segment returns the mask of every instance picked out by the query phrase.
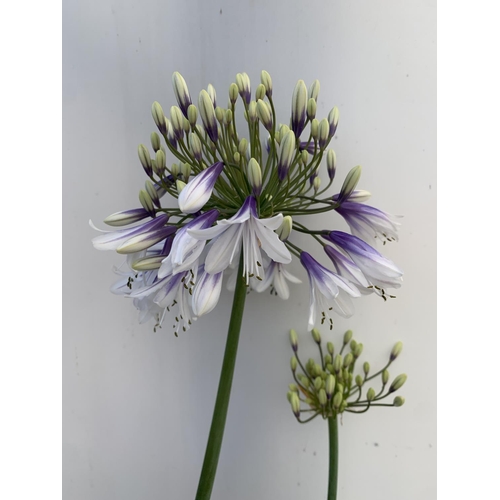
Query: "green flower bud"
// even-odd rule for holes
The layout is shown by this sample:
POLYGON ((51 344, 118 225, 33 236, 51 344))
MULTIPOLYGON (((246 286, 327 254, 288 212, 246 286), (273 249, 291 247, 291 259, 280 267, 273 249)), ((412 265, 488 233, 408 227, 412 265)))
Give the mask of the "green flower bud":
POLYGON ((218 122, 222 124, 224 117, 224 110, 220 107, 218 105, 215 109, 215 115, 218 122))
POLYGON ((290 398, 290 402, 292 409, 293 413, 298 419, 300 415, 300 401, 297 393, 296 392, 292 392, 292 394, 290 398))
POLYGON ((218 131, 216 118, 213 103, 208 94, 206 90, 202 90, 199 95, 198 103, 198 107, 201 118, 205 129, 210 139, 213 143, 217 142, 218 138, 218 131))
POLYGON ((264 126, 268 131, 272 131, 272 112, 270 107, 268 103, 261 99, 257 100, 257 113, 260 120, 264 126))
POLYGON ((314 80, 310 87, 309 88, 308 96, 316 101, 318 97, 320 88, 320 84, 319 80, 314 80))
POLYGON ((317 104, 315 99, 311 97, 308 101, 307 106, 307 115, 309 119, 309 120, 313 120, 315 117, 317 108, 317 104))
POLYGON ((192 104, 189 106, 187 110, 187 117, 190 124, 193 128, 196 125, 198 112, 196 106, 192 104))
POLYGON ((333 356, 334 352, 334 346, 332 342, 327 342, 327 349, 330 355, 333 356))
POLYGON ((343 394, 344 389, 344 385, 340 383, 337 382, 337 392, 341 394, 343 394))
POLYGON ((361 387, 363 384, 363 377, 361 375, 357 375, 355 379, 355 382, 358 387, 361 387))
POLYGON ((317 193, 320 187, 321 183, 321 178, 319 177, 315 177, 313 181, 313 186, 315 193, 317 193))
POLYGON ((354 190, 359 181, 361 174, 362 168, 361 166, 357 166, 350 170, 350 171, 347 175, 342 186, 337 202, 341 203, 349 197, 349 196, 354 190))
POLYGON ((351 351, 354 351, 357 345, 357 341, 353 339, 350 343, 350 347, 351 351))
POLYGON ((335 387, 335 378, 333 375, 329 374, 326 379, 326 383, 325 385, 326 393, 329 400, 333 394, 335 387))
POLYGON ((191 165, 187 163, 181 163, 181 170, 183 177, 184 182, 186 182, 187 183, 191 174, 191 165))
POLYGON ((347 401, 343 400, 341 404, 339 409, 339 413, 340 413, 344 412, 347 407, 347 401))
POLYGON ((338 392, 334 395, 333 400, 333 405, 335 409, 339 409, 343 401, 343 397, 342 393, 338 392))
POLYGON ((327 395, 324 388, 323 390, 323 388, 319 390, 318 396, 319 402, 321 406, 325 406, 328 400, 327 395))
POLYGON ((300 382, 305 388, 309 387, 310 382, 309 378, 305 375, 301 373, 297 374, 297 377, 300 382))
POLYGON ((267 71, 263 70, 261 73, 261 82, 265 89, 267 96, 270 97, 272 96, 272 90, 273 86, 272 85, 272 81, 271 77, 267 71))
POLYGON ((155 101, 152 106, 152 115, 156 125, 162 134, 166 134, 167 131, 166 126, 165 116, 163 110, 161 106, 158 102, 155 101))
POLYGON ((321 365, 320 365, 317 363, 315 363, 314 368, 314 372, 315 376, 321 376, 323 372, 321 365))
POLYGON ((187 118, 183 117, 183 129, 186 134, 191 130, 191 126, 189 120, 187 118))
POLYGON ((186 183, 180 180, 176 180, 176 182, 177 192, 179 193, 185 188, 186 184, 186 183))
POLYGON ((235 162, 239 164, 241 159, 241 157, 240 153, 236 152, 235 152, 233 156, 235 162))
POLYGON ((400 354, 402 350, 403 346, 402 342, 398 341, 394 346, 391 352, 390 359, 391 362, 395 360, 400 354))
POLYGON ((310 132, 311 130, 311 137, 316 141, 317 141, 319 132, 319 121, 315 118, 311 121, 310 128, 311 126, 310 132))
POLYGON ((292 372, 295 372, 297 368, 297 358, 294 356, 293 355, 290 361, 290 365, 292 372))
POLYGON ((229 96, 230 102, 234 105, 237 100, 238 96, 238 87, 235 83, 231 83, 230 87, 229 88, 229 96))
POLYGON ((282 223, 278 229, 277 228, 276 232, 278 236, 281 241, 286 241, 290 235, 292 230, 293 223, 292 218, 291 216, 284 216, 283 219, 282 223))
POLYGON ((289 403, 291 402, 291 398, 293 394, 293 392, 292 391, 288 391, 287 394, 287 399, 289 403))
MULTIPOLYGON (((279 129, 279 133, 281 138, 283 139, 290 131, 290 128, 286 125, 282 124, 279 129)), ((294 146, 295 148, 295 137, 293 141, 294 146)))
POLYGON ((171 173, 174 178, 177 178, 180 172, 179 164, 173 163, 170 168, 171 173))
POLYGON ((259 84, 257 87, 255 96, 257 103, 259 99, 260 100, 264 99, 264 98, 266 94, 266 89, 264 85, 263 84, 259 84))
POLYGON ((255 101, 251 101, 248 107, 248 117, 250 122, 255 122, 257 119, 257 104, 255 101))
POLYGON ((351 341, 353 333, 352 330, 349 330, 345 332, 343 339, 343 344, 346 345, 351 341))
POLYGON ((288 385, 290 386, 289 387, 290 391, 298 393, 299 391, 299 390, 296 384, 292 383, 288 385))
POLYGON ((373 388, 369 388, 367 392, 366 399, 370 402, 374 400, 376 396, 375 390, 373 388))
POLYGON ((153 170, 157 176, 162 177, 166 167, 166 156, 163 150, 160 149, 156 151, 156 153, 155 162, 153 166, 153 170))
POLYGON ((153 172, 151 159, 148 151, 146 147, 142 144, 141 143, 138 147, 138 154, 139 158, 144 170, 150 178, 153 172))
POLYGON ((353 362, 354 358, 352 353, 350 352, 346 354, 344 358, 343 363, 344 368, 348 368, 353 362))
POLYGON ((153 202, 149 194, 144 190, 140 190, 139 195, 139 200, 144 209, 148 211, 150 213, 154 213, 154 209, 153 202))
POLYGON ((200 140, 196 133, 190 133, 189 136, 189 143, 190 149, 193 154, 193 155, 197 160, 201 160, 202 156, 202 145, 200 140))
POLYGON ((246 73, 238 73, 236 76, 236 82, 240 96, 248 103, 250 98, 251 90, 251 85, 249 77, 246 73))
POLYGON ((354 350, 353 353, 355 359, 359 358, 363 351, 363 344, 361 343, 359 343, 354 350))
POLYGON ((342 368, 343 360, 342 356, 339 354, 337 355, 336 356, 334 362, 334 370, 336 373, 340 372, 341 368, 342 368))
POLYGON ((321 388, 323 384, 322 378, 319 376, 317 376, 314 380, 314 386, 317 391, 319 391, 321 388))
POLYGON ((182 137, 184 129, 184 117, 181 110, 176 106, 172 106, 170 109, 170 117, 171 123, 173 127, 175 136, 178 138, 182 137))
POLYGON ((138 260, 132 263, 132 268, 137 271, 142 271, 155 270, 160 268, 162 262, 165 258, 165 256, 156 256, 152 257, 146 257, 138 260))
POLYGON ((156 152, 161 149, 161 144, 160 137, 156 132, 152 132, 150 137, 153 150, 156 152))
POLYGON ((146 192, 147 192, 151 199, 154 204, 155 205, 159 208, 161 207, 158 194, 152 182, 148 179, 145 183, 146 192))
POLYGON ((326 367, 327 369, 330 373, 334 373, 335 369, 334 371, 334 365, 332 364, 327 364, 326 367))
POLYGON ((331 364, 333 360, 333 358, 328 354, 327 353, 324 357, 325 366, 326 365, 331 364))
POLYGON ((246 172, 249 183, 253 190, 253 193, 257 196, 259 196, 262 190, 262 174, 260 166, 257 161, 253 158, 251 158, 247 166, 246 172))
POLYGON ((322 119, 319 124, 318 133, 318 142, 320 149, 320 150, 324 150, 328 143, 329 137, 329 125, 327 120, 326 119, 322 119))
POLYGON ((214 107, 216 107, 216 91, 213 85, 211 84, 209 84, 207 88, 207 92, 213 103, 214 107))
POLYGON ((396 377, 392 383, 389 389, 389 393, 391 393, 399 389, 403 386, 407 379, 407 375, 405 374, 401 374, 396 377))
POLYGON ((232 121, 232 119, 233 117, 231 109, 226 109, 228 110, 225 110, 224 123, 227 127, 232 121))
POLYGON ((363 370, 366 376, 367 374, 368 376, 368 374, 370 370, 370 364, 367 362, 366 361, 363 365, 363 370))
POLYGON ((331 139, 334 135, 339 121, 339 111, 337 107, 334 107, 330 112, 328 116, 328 121, 330 129, 329 132, 329 136, 331 139))
POLYGON ((304 165, 306 165, 308 163, 309 159, 309 154, 307 150, 303 150, 301 153, 301 160, 304 165))
POLYGON ((307 90, 305 84, 303 80, 299 80, 296 85, 293 92, 292 99, 292 103, 291 120, 292 128, 297 138, 299 137, 302 132, 305 125, 306 114, 307 108, 307 90))
POLYGON ((291 329, 290 332, 290 340, 292 348, 295 351, 293 352, 297 352, 298 348, 298 341, 297 334, 295 330, 291 329))
POLYGON ((402 406, 405 402, 405 398, 404 398, 400 396, 396 396, 393 401, 393 405, 396 407, 398 407, 402 406))
POLYGON ((388 382, 390 376, 388 370, 384 370, 382 373, 382 381, 383 385, 386 385, 388 382))
POLYGON ((316 343, 319 344, 321 343, 321 336, 319 330, 318 330, 315 328, 313 328, 311 332, 313 338, 316 343))

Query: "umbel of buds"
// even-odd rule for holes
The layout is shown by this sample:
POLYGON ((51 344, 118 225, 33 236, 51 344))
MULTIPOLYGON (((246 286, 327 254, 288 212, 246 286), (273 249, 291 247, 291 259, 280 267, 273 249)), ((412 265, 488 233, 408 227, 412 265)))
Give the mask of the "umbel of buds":
POLYGON ((325 351, 323 347, 320 333, 315 327, 310 333, 319 350, 319 363, 310 357, 304 365, 299 357, 298 338, 296 331, 291 329, 290 340, 294 353, 290 363, 294 383, 290 384, 287 396, 295 416, 300 423, 305 423, 320 415, 325 419, 344 413, 365 413, 371 407, 401 407, 405 401, 403 397, 396 395, 390 403, 386 398, 390 397, 403 386, 407 378, 406 374, 399 374, 389 385, 390 375, 388 369, 402 351, 402 342, 396 343, 391 352, 387 364, 375 373, 371 373, 370 365, 366 360, 363 364, 359 359, 364 345, 355 341, 351 330, 346 331, 338 351, 332 342, 327 342, 325 351), (377 382, 379 387, 374 387, 377 382))

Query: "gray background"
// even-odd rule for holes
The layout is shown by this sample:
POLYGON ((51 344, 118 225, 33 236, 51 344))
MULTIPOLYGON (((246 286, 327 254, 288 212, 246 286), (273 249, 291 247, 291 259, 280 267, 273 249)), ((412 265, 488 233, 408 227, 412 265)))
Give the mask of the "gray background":
MULTIPOLYGON (((334 143, 341 179, 353 165, 364 165, 361 187, 374 193, 370 204, 403 216, 399 243, 384 247, 383 252, 405 271, 405 281, 396 300, 385 303, 373 296, 357 300, 355 317, 337 320, 333 335, 324 330, 324 336, 337 340, 348 326, 354 330, 372 364, 383 363, 394 341, 403 340, 405 348, 392 373, 406 372, 410 378, 401 393, 408 402, 401 409, 374 409, 360 416, 346 414, 340 432, 340 499, 422 500, 436 497, 435 417, 436 231, 435 1, 243 1, 65 1, 63 5, 64 204, 63 455, 63 491, 65 499, 193 499, 214 403, 232 296, 225 290, 216 310, 196 323, 189 332, 175 339, 168 325, 154 334, 151 324, 138 326, 136 310, 125 299, 109 294, 113 265, 122 263, 119 255, 93 250, 88 219, 103 227, 101 220, 112 212, 137 206, 137 194, 146 179, 136 156, 137 143, 147 143, 154 126, 150 113, 151 102, 158 100, 167 111, 174 101, 170 80, 173 70, 182 72, 194 97, 210 82, 216 87, 221 104, 226 103, 227 89, 237 72, 247 71, 255 88, 262 68, 273 76, 275 100, 280 121, 288 121, 292 89, 297 79, 321 81, 318 115, 325 116, 334 104, 340 108, 341 120, 334 143)), ((305 332, 308 303, 307 277, 296 261, 292 267, 305 283, 293 286, 289 301, 252 293, 247 302, 224 442, 213 495, 213 499, 325 499, 328 459, 326 423, 319 418, 303 427, 295 422, 285 396, 290 379, 288 329, 294 326, 301 334, 301 350, 306 356, 315 349, 305 332)), ((316 227, 345 228, 340 218, 326 215, 307 222, 316 227)), ((321 254, 311 241, 301 239, 302 245, 317 255, 321 254)))

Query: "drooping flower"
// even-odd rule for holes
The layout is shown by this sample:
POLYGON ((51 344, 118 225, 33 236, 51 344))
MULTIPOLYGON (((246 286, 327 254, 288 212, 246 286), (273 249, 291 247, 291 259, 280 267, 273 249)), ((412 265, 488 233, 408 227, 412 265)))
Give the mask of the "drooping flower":
POLYGON ((207 229, 195 230, 188 230, 188 234, 199 240, 213 240, 205 260, 205 270, 211 274, 219 273, 223 271, 238 258, 240 250, 243 250, 244 269, 243 274, 246 278, 246 282, 254 276, 262 280, 262 262, 261 249, 274 261, 285 264, 291 262, 291 255, 289 251, 274 231, 280 227, 283 219, 282 213, 267 219, 259 219, 256 208, 256 199, 250 195, 236 214, 231 219, 218 221, 216 226, 207 229))
POLYGON ((302 283, 302 281, 290 273, 283 264, 272 261, 265 267, 265 276, 263 280, 257 283, 254 289, 258 292, 262 292, 270 288, 272 293, 274 293, 284 300, 289 299, 290 291, 287 281, 298 284, 302 283))
POLYGON ((354 297, 360 296, 359 290, 345 279, 329 270, 316 261, 309 253, 303 251, 300 255, 301 262, 308 274, 310 286, 310 309, 308 323, 309 332, 315 325, 318 318, 318 313, 321 313, 321 323, 323 324, 328 317, 331 329, 333 326, 333 320, 330 315, 330 311, 334 310, 340 314, 347 317, 352 314, 352 307, 349 296, 354 297), (341 291, 346 292, 341 294, 341 291))
POLYGON ((224 167, 223 162, 217 162, 191 179, 182 190, 179 196, 178 200, 181 211, 187 214, 193 214, 201 210, 210 198, 216 182, 224 167))
POLYGON ((383 289, 388 288, 399 288, 402 283, 403 272, 390 260, 381 255, 378 251, 356 236, 340 231, 332 231, 323 237, 340 248, 347 253, 369 281, 373 284, 383 289))

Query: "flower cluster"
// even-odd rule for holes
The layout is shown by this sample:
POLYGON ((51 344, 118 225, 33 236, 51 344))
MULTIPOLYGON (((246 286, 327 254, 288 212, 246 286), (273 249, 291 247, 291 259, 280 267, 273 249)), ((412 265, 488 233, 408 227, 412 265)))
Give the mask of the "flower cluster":
POLYGON ((304 367, 298 356, 298 343, 296 331, 291 330, 290 335, 291 343, 294 354, 291 359, 290 365, 295 383, 290 383, 287 397, 295 416, 300 423, 305 423, 320 415, 325 419, 336 416, 344 412, 355 413, 365 413, 371 406, 386 407, 398 407, 403 405, 405 401, 403 397, 396 396, 391 403, 380 402, 392 395, 403 386, 407 378, 405 374, 398 375, 389 385, 390 376, 388 371, 389 367, 402 351, 402 342, 396 343, 391 352, 388 363, 380 370, 370 375, 370 363, 364 362, 362 366, 362 373, 355 375, 355 369, 359 358, 363 351, 363 344, 356 342, 352 337, 352 331, 348 330, 344 335, 341 349, 337 354, 333 343, 327 342, 327 353, 323 354, 322 342, 320 332, 313 327, 312 336, 319 349, 321 361, 319 365, 310 357, 304 367), (365 391, 364 387, 368 382, 378 378, 381 382, 381 389, 377 392, 372 386, 365 391), (304 421, 301 417, 302 413, 307 417, 304 421), (349 352, 343 353, 349 345, 349 352), (299 366, 303 373, 298 371, 299 366))
POLYGON ((230 269, 229 287, 241 278, 249 288, 258 292, 269 290, 284 299, 289 297, 289 283, 301 282, 287 268, 294 254, 299 258, 309 277, 311 300, 308 325, 310 331, 317 322, 333 324, 332 311, 347 317, 353 313, 352 298, 373 292, 387 300, 386 289, 400 287, 403 272, 371 246, 375 240, 392 241, 397 239, 397 223, 392 216, 365 204, 371 193, 356 189, 362 169, 355 166, 347 175, 338 193, 325 195, 335 180, 337 165, 335 152, 328 147, 338 127, 339 113, 335 106, 322 120, 316 117, 320 84, 316 79, 308 89, 302 80, 298 81, 292 94, 290 122, 278 124, 273 99, 273 87, 270 75, 265 70, 253 95, 248 74, 239 74, 229 88, 229 100, 226 107, 219 106, 213 85, 200 92, 197 105, 193 104, 186 82, 178 72, 173 74, 173 86, 178 106, 171 106, 168 117, 158 102, 152 105, 152 115, 159 132, 151 133, 152 152, 142 143, 138 149, 139 160, 148 178, 139 193, 140 207, 112 214, 103 222, 116 228, 93 239, 94 248, 126 254, 126 262, 116 271, 121 277, 111 291, 130 297, 140 312, 140 322, 154 317, 158 328, 171 308, 176 332, 188 329, 194 320, 214 309, 219 299, 224 272, 230 269), (302 216, 324 213, 332 210, 343 217, 351 229, 351 233, 333 230, 311 231, 300 220, 302 216), (323 266, 310 254, 302 250, 291 238, 292 229, 309 235, 321 246, 332 263, 332 269, 323 266), (236 127, 236 108, 242 108, 246 124, 246 138, 236 127), (166 194, 177 200, 174 208, 165 207, 161 200, 166 194), (322 187, 320 174, 322 166, 326 166, 327 185, 322 187))

